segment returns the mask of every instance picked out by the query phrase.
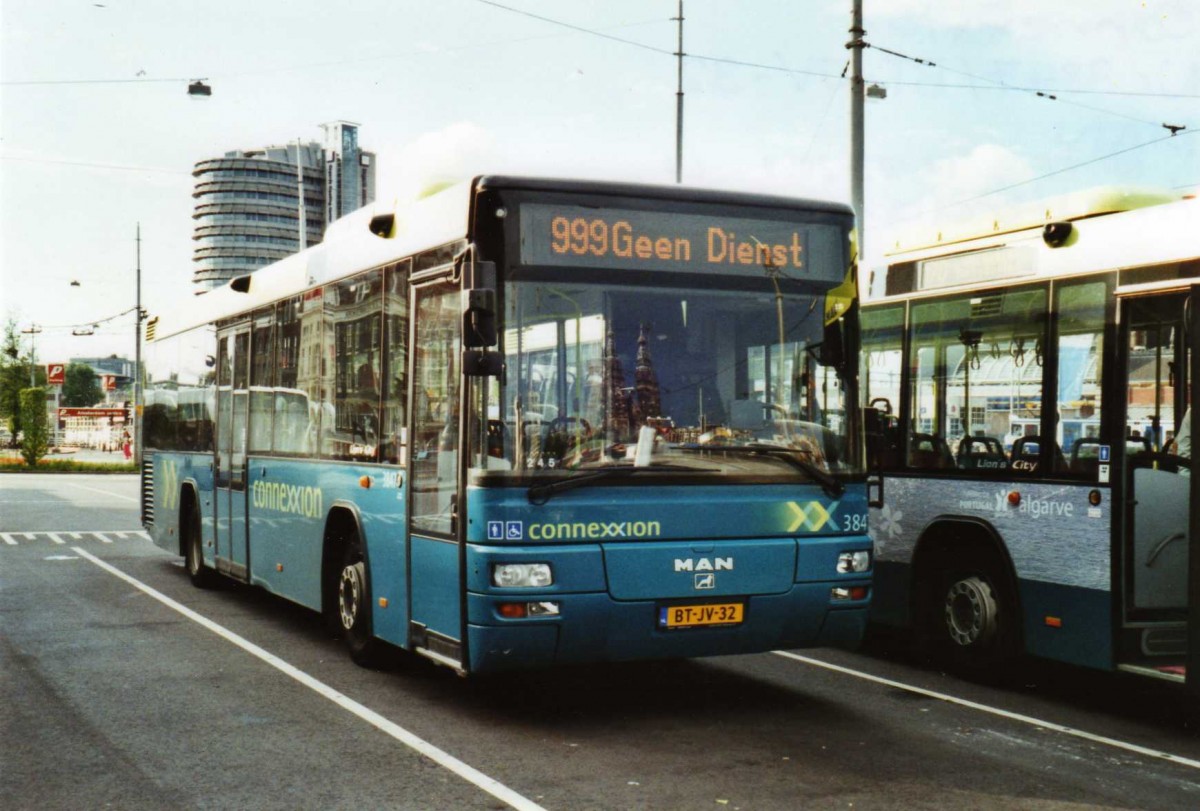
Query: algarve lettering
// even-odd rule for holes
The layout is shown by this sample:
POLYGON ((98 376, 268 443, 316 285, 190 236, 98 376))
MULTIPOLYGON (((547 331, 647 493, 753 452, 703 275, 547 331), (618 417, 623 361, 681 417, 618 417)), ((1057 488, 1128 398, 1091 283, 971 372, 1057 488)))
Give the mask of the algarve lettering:
POLYGON ((308 486, 291 485, 286 483, 257 481, 253 484, 251 496, 253 507, 314 518, 322 517, 323 495, 321 489, 308 486))

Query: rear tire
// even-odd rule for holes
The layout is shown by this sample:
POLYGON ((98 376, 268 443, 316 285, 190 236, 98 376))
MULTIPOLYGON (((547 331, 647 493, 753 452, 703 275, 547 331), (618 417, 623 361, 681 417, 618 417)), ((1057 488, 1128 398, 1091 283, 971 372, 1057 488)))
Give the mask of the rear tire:
POLYGON ((193 585, 198 588, 209 589, 218 585, 218 576, 216 572, 205 564, 203 557, 203 538, 199 510, 193 501, 187 511, 187 517, 183 525, 185 535, 184 552, 187 571, 193 585))
POLYGON ((381 664, 383 643, 374 638, 371 617, 372 604, 367 566, 359 538, 355 535, 347 539, 343 549, 342 561, 337 580, 334 610, 343 641, 351 658, 357 665, 374 668, 381 664))

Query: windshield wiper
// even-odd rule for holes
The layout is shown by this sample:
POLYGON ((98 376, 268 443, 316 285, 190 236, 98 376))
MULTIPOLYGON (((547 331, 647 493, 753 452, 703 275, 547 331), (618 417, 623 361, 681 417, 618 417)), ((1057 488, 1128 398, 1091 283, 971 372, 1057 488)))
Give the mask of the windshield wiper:
POLYGON ((686 446, 684 449, 704 452, 728 453, 738 455, 765 455, 780 459, 807 474, 822 487, 823 491, 832 498, 840 498, 845 490, 845 484, 820 467, 804 458, 801 451, 779 446, 760 443, 740 445, 686 446))
POLYGON ((647 466, 637 467, 627 465, 606 467, 588 471, 581 471, 570 476, 542 484, 531 485, 527 491, 527 498, 531 504, 540 505, 546 504, 553 494, 585 486, 604 479, 623 478, 642 473, 655 472, 686 472, 709 473, 720 472, 715 468, 699 468, 691 466, 659 463, 647 466))

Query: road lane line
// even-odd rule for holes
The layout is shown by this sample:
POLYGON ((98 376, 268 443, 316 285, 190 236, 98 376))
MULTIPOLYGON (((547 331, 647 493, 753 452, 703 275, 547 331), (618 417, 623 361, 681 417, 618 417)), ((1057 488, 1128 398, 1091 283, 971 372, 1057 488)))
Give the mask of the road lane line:
POLYGON ((95 531, 91 533, 98 538, 101 542, 111 544, 112 540, 103 533, 95 531))
POLYGON ((75 540, 81 540, 82 538, 81 533, 75 532, 69 532, 70 536, 75 540))
POLYGON ((26 540, 36 540, 36 533, 26 532, 24 536, 26 540))
POLYGON ((10 545, 16 545, 19 543, 8 533, 0 533, 0 538, 3 538, 5 544, 10 545))
POLYGON ((45 534, 47 534, 55 544, 61 545, 65 543, 63 539, 59 537, 58 533, 49 532, 45 534))
POLYGON ((776 655, 878 684, 902 690, 1033 726, 1047 729, 1093 742, 1200 770, 1200 761, 1087 732, 1082 730, 993 707, 950 695, 918 687, 815 659, 784 651, 771 651, 776 655))
POLYGON ((74 482, 65 482, 70 486, 105 495, 111 497, 123 499, 136 503, 140 502, 139 498, 96 488, 74 482))
POLYGON ((89 561, 266 663, 380 730, 398 741, 450 771, 518 811, 546 811, 543 807, 507 787, 384 717, 249 641, 96 557, 80 547, 73 547, 73 551, 89 561))

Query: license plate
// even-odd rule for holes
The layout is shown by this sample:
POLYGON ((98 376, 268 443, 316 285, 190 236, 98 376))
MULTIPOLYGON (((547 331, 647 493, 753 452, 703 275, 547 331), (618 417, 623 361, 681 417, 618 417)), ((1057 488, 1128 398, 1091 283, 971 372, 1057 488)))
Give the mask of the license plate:
POLYGON ((658 622, 660 628, 679 629, 696 627, 739 624, 743 621, 744 607, 742 603, 729 603, 726 604, 678 605, 660 607, 658 622))

